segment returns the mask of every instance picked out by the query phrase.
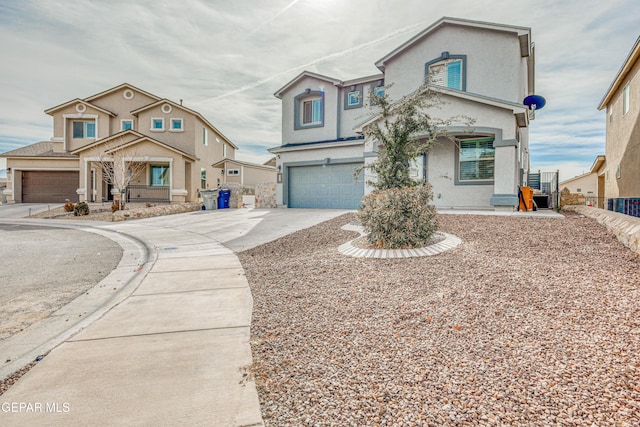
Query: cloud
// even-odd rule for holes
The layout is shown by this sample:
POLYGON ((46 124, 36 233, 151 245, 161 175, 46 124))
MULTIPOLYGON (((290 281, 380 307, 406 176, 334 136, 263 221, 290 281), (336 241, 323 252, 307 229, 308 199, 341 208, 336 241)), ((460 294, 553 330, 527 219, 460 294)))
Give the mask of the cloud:
POLYGON ((90 1, 51 0, 43 1, 0 2, 0 53, 4 59, 0 74, 0 150, 52 137, 51 120, 42 110, 77 97, 85 97, 127 81, 149 92, 177 101, 183 98, 185 105, 200 112, 241 148, 240 153, 269 157, 266 149, 281 143, 281 103, 271 94, 305 68, 345 80, 377 73, 374 62, 443 15, 532 27, 536 51, 536 91, 549 101, 531 125, 531 162, 552 167, 551 160, 558 159, 575 170, 589 163, 604 150, 605 117, 596 108, 637 37, 637 18, 640 14, 640 4, 635 0, 569 0, 561 2, 553 0, 526 1, 514 0, 426 2, 422 0, 395 2, 352 0, 348 2, 297 0, 275 0, 269 3, 240 0, 232 2, 193 0, 90 1))

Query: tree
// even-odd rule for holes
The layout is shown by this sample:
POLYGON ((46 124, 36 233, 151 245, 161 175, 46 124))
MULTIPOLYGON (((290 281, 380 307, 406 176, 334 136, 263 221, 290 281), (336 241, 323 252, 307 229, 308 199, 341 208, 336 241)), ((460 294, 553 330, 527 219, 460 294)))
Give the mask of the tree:
POLYGON ((425 84, 396 103, 391 102, 386 90, 383 95, 377 95, 372 91, 370 97, 372 106, 377 107, 379 111, 376 121, 365 127, 364 131, 366 138, 377 142, 377 160, 370 164, 363 167, 372 170, 375 174, 376 180, 366 182, 377 189, 412 187, 419 183, 409 176, 409 167, 411 160, 425 153, 441 136, 454 141, 445 129, 455 121, 463 121, 468 126, 474 121, 464 116, 459 116, 446 120, 434 118, 428 112, 439 107, 442 103, 437 93, 425 84))
POLYGON ((375 173, 374 178, 366 182, 376 189, 364 197, 358 215, 368 235, 369 242, 377 247, 388 248, 406 248, 423 246, 427 244, 437 230, 437 218, 435 208, 432 204, 432 192, 430 184, 425 184, 411 178, 409 172, 411 161, 425 153, 439 138, 445 137, 455 142, 445 129, 455 121, 465 120, 468 126, 473 120, 460 116, 447 120, 432 118, 429 112, 440 106, 441 102, 437 93, 426 84, 394 104, 390 101, 387 92, 380 96, 372 92, 370 98, 379 111, 375 121, 365 126, 365 137, 378 145, 374 149, 378 156, 375 161, 356 170, 356 178, 362 169, 369 169, 375 173))
POLYGON ((125 191, 131 182, 135 181, 143 174, 146 169, 146 164, 141 157, 137 156, 137 151, 129 148, 121 147, 126 144, 121 137, 117 143, 113 140, 105 143, 96 148, 96 156, 101 167, 103 180, 112 186, 112 193, 121 195, 118 209, 123 210, 125 202, 125 191))

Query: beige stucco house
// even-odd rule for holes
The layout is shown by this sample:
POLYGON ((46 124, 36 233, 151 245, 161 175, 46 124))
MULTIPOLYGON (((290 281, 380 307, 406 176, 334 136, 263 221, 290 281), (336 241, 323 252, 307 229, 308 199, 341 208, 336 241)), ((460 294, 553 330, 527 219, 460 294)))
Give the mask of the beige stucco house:
POLYGON ((211 166, 220 171, 219 174, 222 184, 233 183, 244 185, 255 186, 261 183, 276 182, 276 167, 267 165, 262 165, 231 159, 222 159, 211 166))
POLYGON ((640 36, 622 65, 598 107, 599 111, 606 109, 606 165, 604 169, 604 194, 605 198, 632 197, 640 197, 640 36))
POLYGON ((212 166, 224 159, 234 160, 236 146, 199 113, 167 99, 162 98, 126 83, 82 99, 77 98, 45 110, 53 119, 53 135, 51 139, 1 154, 7 161, 7 189, 3 191, 9 202, 63 202, 67 199, 74 201, 109 201, 118 190, 113 183, 127 182, 126 197, 133 201, 152 201, 181 202, 197 200, 200 189, 217 187, 222 181, 219 171, 212 166), (105 178, 108 170, 124 179, 115 181, 105 178))

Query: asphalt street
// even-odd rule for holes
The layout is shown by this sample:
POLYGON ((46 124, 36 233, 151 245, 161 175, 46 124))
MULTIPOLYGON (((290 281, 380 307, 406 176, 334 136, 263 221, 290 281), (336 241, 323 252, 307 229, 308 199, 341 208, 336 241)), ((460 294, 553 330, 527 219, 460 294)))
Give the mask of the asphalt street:
POLYGON ((122 248, 112 240, 94 233, 71 229, 9 224, 0 224, 0 341, 24 329, 35 322, 45 318, 94 286, 104 278, 118 265, 123 253, 122 248))

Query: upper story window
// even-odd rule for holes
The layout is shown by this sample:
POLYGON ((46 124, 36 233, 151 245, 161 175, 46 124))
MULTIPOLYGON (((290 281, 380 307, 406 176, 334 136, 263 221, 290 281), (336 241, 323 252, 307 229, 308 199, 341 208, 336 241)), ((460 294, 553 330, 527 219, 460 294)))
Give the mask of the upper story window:
POLYGON ((440 57, 430 61, 425 64, 425 74, 427 82, 434 85, 466 91, 466 55, 451 55, 447 52, 443 52, 440 57))
POLYGON ((91 138, 95 138, 96 136, 95 122, 83 121, 73 121, 73 138, 84 139, 91 138))
POLYGON ((629 111, 630 105, 630 83, 627 83, 623 90, 623 110, 622 112, 623 116, 629 111))
POLYGON ((184 131, 183 126, 183 119, 181 118, 171 118, 170 121, 170 131, 175 132, 182 132, 184 131))
POLYGON ((494 180, 494 169, 495 157, 494 138, 478 138, 476 139, 465 139, 459 141, 458 164, 458 168, 459 174, 458 178, 460 182, 467 181, 473 181, 494 180))
POLYGON ((308 89, 305 92, 299 95, 294 98, 294 130, 324 126, 324 92, 320 91, 312 91, 308 89))
POLYGON ((203 128, 203 145, 208 146, 208 130, 205 128, 203 128))
POLYGON ((363 86, 352 86, 347 90, 345 92, 344 109, 350 109, 361 108, 363 105, 363 86))
POLYGON ((121 120, 121 129, 122 131, 129 130, 133 130, 133 120, 121 120))
POLYGON ((164 118, 152 118, 151 121, 151 129, 149 130, 158 132, 160 131, 164 131, 164 118))
POLYGON ((303 110, 302 121, 303 125, 306 124, 317 124, 321 122, 322 118, 322 99, 318 98, 303 102, 303 110))

